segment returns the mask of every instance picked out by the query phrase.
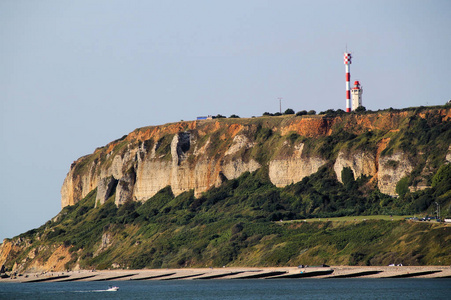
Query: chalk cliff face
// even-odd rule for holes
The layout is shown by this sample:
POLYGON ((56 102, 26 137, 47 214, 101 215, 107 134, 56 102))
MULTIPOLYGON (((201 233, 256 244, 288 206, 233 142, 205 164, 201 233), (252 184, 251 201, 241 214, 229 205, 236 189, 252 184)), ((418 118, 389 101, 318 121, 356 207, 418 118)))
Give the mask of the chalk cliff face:
POLYGON ((283 187, 287 185, 301 181, 305 177, 314 173, 328 161, 318 156, 309 157, 307 156, 302 157, 302 151, 304 147, 303 143, 300 144, 294 146, 294 150, 292 155, 287 157, 281 157, 274 159, 269 162, 269 176, 272 183, 278 187, 283 187))
POLYGON ((338 155, 338 156, 334 165, 334 170, 336 174, 339 181, 342 182, 342 177, 341 173, 344 167, 349 167, 353 172, 355 177, 357 178, 361 176, 370 176, 372 177, 376 175, 378 170, 378 163, 376 153, 369 151, 357 151, 341 150, 338 155))
MULTIPOLYGON (((82 157, 73 163, 64 181, 61 191, 61 207, 75 204, 97 187, 97 205, 100 205, 115 193, 115 204, 121 204, 128 200, 145 201, 166 186, 170 186, 175 196, 192 189, 197 197, 212 187, 220 185, 224 180, 236 178, 246 171, 252 172, 264 166, 268 167, 270 180, 279 188, 299 181, 315 172, 322 166, 328 164, 332 165, 339 181, 341 181, 341 171, 346 167, 352 168, 355 178, 363 175, 372 177, 376 181, 381 192, 395 196, 395 187, 399 180, 412 172, 413 167, 408 154, 401 150, 388 154, 382 153, 399 128, 414 112, 404 111, 400 112, 385 112, 362 115, 351 114, 334 116, 296 116, 264 117, 248 119, 220 119, 175 123, 138 129, 124 137, 96 150, 93 154, 82 157), (340 132, 344 132, 357 136, 370 132, 388 133, 375 140, 368 142, 369 147, 359 147, 342 144, 342 148, 332 147, 329 152, 315 152, 315 140, 321 143, 340 132)), ((435 111, 445 122, 451 118, 451 113, 449 108, 435 111)))
POLYGON ((65 180, 61 191, 62 197, 62 207, 74 204, 85 196, 93 189, 97 187, 97 204, 103 204, 115 190, 115 204, 121 204, 130 199, 137 201, 144 201, 151 197, 164 187, 171 186, 174 195, 193 189, 197 196, 211 187, 220 184, 223 179, 233 179, 247 171, 253 172, 262 166, 254 159, 244 159, 240 153, 253 148, 253 143, 244 135, 239 132, 253 126, 234 124, 222 124, 218 122, 201 124, 201 130, 193 129, 200 127, 196 122, 165 125, 167 131, 159 127, 146 128, 144 132, 136 131, 132 133, 123 140, 114 142, 90 155, 81 158, 73 164, 65 180), (207 136, 208 130, 213 125, 213 133, 221 133, 221 136, 207 136), (189 127, 179 131, 177 125, 189 127))

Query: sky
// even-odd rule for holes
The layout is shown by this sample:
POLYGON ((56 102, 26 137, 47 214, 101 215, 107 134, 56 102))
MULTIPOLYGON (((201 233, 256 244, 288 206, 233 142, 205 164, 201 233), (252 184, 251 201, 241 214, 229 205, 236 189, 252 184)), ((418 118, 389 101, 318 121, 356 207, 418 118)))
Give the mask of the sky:
POLYGON ((72 162, 102 146, 140 127, 194 119, 198 116, 215 115, 250 117, 279 111, 278 97, 282 98, 282 109, 325 111, 329 109, 345 109, 345 68, 342 56, 346 49, 352 53, 351 81, 360 80, 363 87, 363 106, 371 110, 445 104, 451 97, 451 0, 369 1, 237 0, 219 1, 70 0, 1 0, 0 7, 0 241, 41 226, 61 211, 61 186, 72 162))

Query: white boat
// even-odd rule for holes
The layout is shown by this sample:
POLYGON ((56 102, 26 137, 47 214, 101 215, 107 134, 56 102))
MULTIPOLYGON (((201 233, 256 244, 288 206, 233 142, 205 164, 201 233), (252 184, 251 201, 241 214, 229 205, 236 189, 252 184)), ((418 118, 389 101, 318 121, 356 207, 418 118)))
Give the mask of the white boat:
POLYGON ((119 287, 115 286, 111 286, 106 290, 109 291, 118 291, 119 289, 119 287))

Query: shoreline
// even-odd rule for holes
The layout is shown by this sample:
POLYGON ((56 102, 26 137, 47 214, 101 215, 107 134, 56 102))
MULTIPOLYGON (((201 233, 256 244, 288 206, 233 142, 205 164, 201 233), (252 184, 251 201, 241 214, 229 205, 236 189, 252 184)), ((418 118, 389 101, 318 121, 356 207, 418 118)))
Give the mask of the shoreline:
POLYGON ((328 267, 248 267, 206 268, 155 269, 123 270, 119 269, 115 270, 84 270, 64 272, 25 273, 12 278, 1 278, 0 283, 4 282, 19 283, 44 282, 64 282, 111 281, 140 280, 204 280, 227 279, 264 279, 313 278, 323 279, 324 278, 451 278, 451 266, 332 266, 328 267))

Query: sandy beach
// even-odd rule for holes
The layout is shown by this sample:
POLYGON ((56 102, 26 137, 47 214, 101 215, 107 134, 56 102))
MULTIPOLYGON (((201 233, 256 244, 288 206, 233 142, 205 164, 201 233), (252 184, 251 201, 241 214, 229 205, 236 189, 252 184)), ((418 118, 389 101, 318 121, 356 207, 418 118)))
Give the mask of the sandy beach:
POLYGON ((221 268, 198 268, 164 269, 120 270, 86 270, 63 272, 29 273, 20 274, 11 278, 6 278, 0 279, 0 282, 57 282, 80 281, 112 281, 135 280, 203 280, 226 279, 261 279, 308 278, 451 278, 451 266, 369 266, 331 266, 329 267, 270 267, 258 268, 254 267, 250 268, 241 267, 221 268))

